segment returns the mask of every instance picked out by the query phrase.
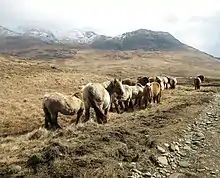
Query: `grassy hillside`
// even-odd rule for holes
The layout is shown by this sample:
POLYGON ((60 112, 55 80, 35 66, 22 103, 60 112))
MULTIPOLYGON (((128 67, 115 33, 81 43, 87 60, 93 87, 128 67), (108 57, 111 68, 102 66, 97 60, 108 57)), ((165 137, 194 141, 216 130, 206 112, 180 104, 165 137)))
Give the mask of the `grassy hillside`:
POLYGON ((142 172, 153 172, 158 168, 150 159, 151 154, 156 154, 155 145, 162 145, 176 140, 177 136, 182 135, 187 124, 191 124, 198 115, 206 106, 213 97, 215 93, 220 92, 220 62, 202 53, 190 52, 148 52, 138 51, 116 52, 89 50, 91 51, 79 51, 74 57, 61 60, 36 60, 32 61, 19 59, 11 57, 0 57, 0 121, 0 141, 1 145, 0 154, 0 172, 3 177, 13 175, 40 177, 60 177, 64 176, 85 177, 128 177, 131 173, 131 167, 134 161, 142 172), (60 115, 59 122, 64 129, 56 132, 48 132, 42 128, 44 121, 43 112, 41 108, 42 98, 45 92, 56 91, 68 94, 78 90, 78 86, 91 82, 102 82, 114 78, 136 78, 141 75, 153 76, 160 75, 172 75, 178 77, 178 87, 174 90, 165 90, 162 94, 162 103, 145 110, 137 110, 121 114, 110 113, 110 119, 106 125, 98 125, 92 121, 77 127, 69 124, 76 116, 66 116, 60 115), (198 74, 204 74, 207 78, 200 91, 195 91, 190 77, 198 74))

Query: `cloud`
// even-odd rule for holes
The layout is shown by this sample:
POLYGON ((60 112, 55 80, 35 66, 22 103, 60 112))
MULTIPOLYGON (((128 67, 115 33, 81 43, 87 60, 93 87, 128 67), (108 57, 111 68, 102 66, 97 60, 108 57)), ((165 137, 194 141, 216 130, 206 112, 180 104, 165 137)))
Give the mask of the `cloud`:
POLYGON ((220 48, 219 43, 220 45, 220 25, 219 27, 220 21, 220 10, 219 10, 208 16, 193 16, 185 23, 185 27, 183 27, 179 29, 175 32, 175 36, 180 39, 184 42, 198 48, 198 49, 203 50, 214 55, 219 56, 220 56, 220 53, 218 49, 220 48))
POLYGON ((183 0, 175 1, 177 0, 128 0, 104 0, 73 0, 2 0, 0 2, 0 25, 13 29, 17 28, 19 26, 38 26, 42 28, 46 28, 52 30, 65 30, 67 31, 73 29, 91 29, 106 35, 117 35, 127 31, 130 31, 142 28, 169 32, 182 41, 188 44, 206 51, 212 50, 214 44, 218 44, 219 38, 218 32, 220 31, 218 26, 220 18, 220 5, 218 0, 195 0, 191 1, 183 0))

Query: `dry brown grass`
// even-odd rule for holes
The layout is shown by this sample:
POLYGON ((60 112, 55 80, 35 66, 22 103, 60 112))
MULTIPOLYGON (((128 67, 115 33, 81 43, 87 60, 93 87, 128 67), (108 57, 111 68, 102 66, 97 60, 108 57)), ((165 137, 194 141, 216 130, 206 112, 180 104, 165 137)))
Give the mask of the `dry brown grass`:
POLYGON ((77 177, 115 177, 119 174, 126 177, 128 173, 128 163, 137 159, 140 166, 145 170, 155 169, 149 161, 148 157, 153 150, 149 150, 150 144, 149 137, 159 143, 165 140, 168 142, 175 139, 181 132, 187 124, 193 122, 193 120, 212 98, 213 94, 220 91, 220 62, 215 60, 210 60, 210 58, 204 55, 192 53, 175 53, 169 52, 165 53, 141 52, 121 52, 117 55, 112 52, 88 51, 79 51, 75 59, 71 59, 47 61, 28 61, 11 58, 0 58, 0 118, 1 122, 0 127, 1 142, 0 159, 0 163, 4 168, 5 174, 10 174, 8 165, 18 164, 22 166, 21 174, 28 175, 35 175, 26 168, 26 164, 29 157, 36 153, 41 159, 36 177, 48 175, 58 177, 62 175, 74 175, 77 177), (71 120, 70 117, 60 115, 59 120, 64 127, 63 131, 49 132, 39 127, 44 123, 43 112, 41 108, 42 97, 45 92, 52 91, 56 91, 66 93, 71 93, 78 90, 78 86, 90 82, 101 82, 114 77, 129 78, 135 78, 141 75, 155 76, 158 75, 170 75, 177 76, 179 84, 175 90, 167 90, 163 92, 162 103, 145 110, 136 111, 132 113, 124 113, 119 115, 115 113, 111 113, 111 118, 106 125, 98 125, 94 123, 88 123, 78 127, 68 126, 71 120), (203 74, 207 77, 205 83, 203 83, 200 91, 195 91, 190 78, 186 77, 198 75, 196 74, 203 74), (122 163, 124 168, 120 168, 117 163, 122 163), (114 56, 120 56, 120 61, 119 59, 114 56), (45 154, 50 157, 45 157, 45 154), (2 136, 9 136, 5 138, 2 136))

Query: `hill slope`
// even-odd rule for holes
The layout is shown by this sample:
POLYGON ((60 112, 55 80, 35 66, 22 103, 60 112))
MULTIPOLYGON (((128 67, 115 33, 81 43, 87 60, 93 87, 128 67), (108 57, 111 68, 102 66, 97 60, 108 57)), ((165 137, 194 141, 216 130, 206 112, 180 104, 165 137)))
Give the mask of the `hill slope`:
MULTIPOLYGON (((182 172, 193 173, 192 177, 196 178, 207 177, 219 177, 219 171, 213 176, 213 171, 220 170, 218 157, 219 151, 219 115, 211 115, 207 109, 218 108, 219 105, 208 105, 216 92, 220 92, 220 62, 204 54, 192 52, 165 52, 121 51, 117 52, 89 51, 78 51, 74 59, 64 60, 39 61, 35 60, 31 61, 0 57, 0 118, 1 122, 0 127, 0 177, 75 177, 79 178, 108 177, 143 177, 145 175, 138 176, 133 174, 146 173, 145 177, 168 177, 170 173, 182 172), (101 125, 91 121, 77 126, 70 124, 77 116, 69 116, 59 115, 59 122, 63 129, 55 132, 46 130, 42 127, 44 123, 44 116, 42 108, 42 97, 45 93, 55 91, 67 94, 78 91, 78 87, 89 82, 102 82, 115 78, 131 78, 135 79, 141 75, 153 76, 160 75, 168 75, 179 76, 176 90, 169 89, 162 92, 161 104, 154 104, 146 110, 135 108, 135 112, 124 112, 120 114, 109 112, 108 123, 101 125), (189 76, 194 76, 201 73, 205 75, 206 79, 199 90, 195 91, 189 76), (217 123, 213 121, 209 122, 202 117, 201 112, 208 113, 213 119, 217 119, 217 123), (155 158, 165 158, 165 168, 155 163, 155 158), (165 145, 174 144, 175 151, 171 152, 165 145), (215 157, 214 161, 205 155, 204 147, 210 155, 215 157), (160 153, 157 146, 164 148, 167 154, 160 153), (203 144, 203 139, 209 140, 208 133, 211 137, 210 142, 203 144), (195 118, 200 118, 203 123, 199 124, 195 118), (193 132, 200 131, 199 138, 193 132), (213 126, 217 127, 217 132, 213 132, 213 126), (114 56, 118 57, 122 60, 115 60, 114 56), (211 173, 212 175, 203 176, 207 173, 211 173), (189 141, 186 146, 183 142, 189 141), (203 129, 197 130, 202 125, 203 129), (179 166, 182 161, 183 167, 179 166), (217 137, 215 141, 212 136, 217 137), (194 156, 199 153, 199 157, 194 156), (202 136, 201 140, 197 140, 202 136)), ((96 121, 95 116, 91 108, 91 117, 96 121)))

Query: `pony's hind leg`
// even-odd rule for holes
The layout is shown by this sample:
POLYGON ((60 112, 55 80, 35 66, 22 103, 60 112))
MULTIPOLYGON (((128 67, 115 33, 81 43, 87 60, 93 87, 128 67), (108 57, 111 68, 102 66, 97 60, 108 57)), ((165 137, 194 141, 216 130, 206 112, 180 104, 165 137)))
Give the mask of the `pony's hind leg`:
POLYGON ((119 104, 121 109, 125 109, 124 108, 122 101, 118 101, 119 104))
POLYGON ((111 102, 110 108, 110 112, 113 112, 113 102, 111 102))
POLYGON ((135 106, 138 105, 139 101, 138 98, 135 98, 135 103, 134 104, 135 106))
POLYGON ((147 98, 144 97, 143 100, 144 105, 144 109, 146 109, 148 104, 147 98))
POLYGON ((95 112, 97 120, 98 125, 99 124, 102 124, 103 122, 103 121, 100 117, 100 115, 96 112, 95 112))
POLYGON ((85 109, 85 117, 84 122, 87 122, 89 120, 90 116, 90 106, 86 106, 85 109))
POLYGON ((128 111, 129 103, 128 99, 127 101, 124 102, 125 106, 125 107, 124 111, 128 111))
POLYGON ((45 128, 48 129, 49 128, 49 124, 48 124, 49 122, 52 127, 52 124, 51 117, 50 113, 46 107, 43 107, 43 109, 45 117, 45 128))
POLYGON ((158 94, 156 99, 158 104, 160 103, 161 95, 162 94, 158 94))
POLYGON ((153 103, 157 102, 156 101, 156 97, 154 95, 153 99, 153 103))
POLYGON ((118 114, 120 114, 120 111, 117 103, 115 101, 114 106, 115 104, 115 108, 118 114))
POLYGON ((134 107, 132 99, 130 99, 129 103, 129 107, 133 110, 131 111, 134 111, 134 107))
POLYGON ((103 121, 103 123, 107 123, 108 116, 109 108, 109 107, 105 109, 104 108, 104 113, 106 117, 106 120, 103 121))
POLYGON ((61 127, 58 123, 58 113, 53 113, 52 116, 51 120, 52 118, 52 124, 53 122, 52 127, 52 128, 57 129, 61 129, 61 127))
POLYGON ((143 100, 142 96, 139 96, 138 101, 138 105, 140 110, 142 108, 143 100))
POLYGON ((80 122, 79 121, 83 114, 84 109, 82 108, 80 108, 77 113, 77 116, 75 125, 76 125, 80 122))

